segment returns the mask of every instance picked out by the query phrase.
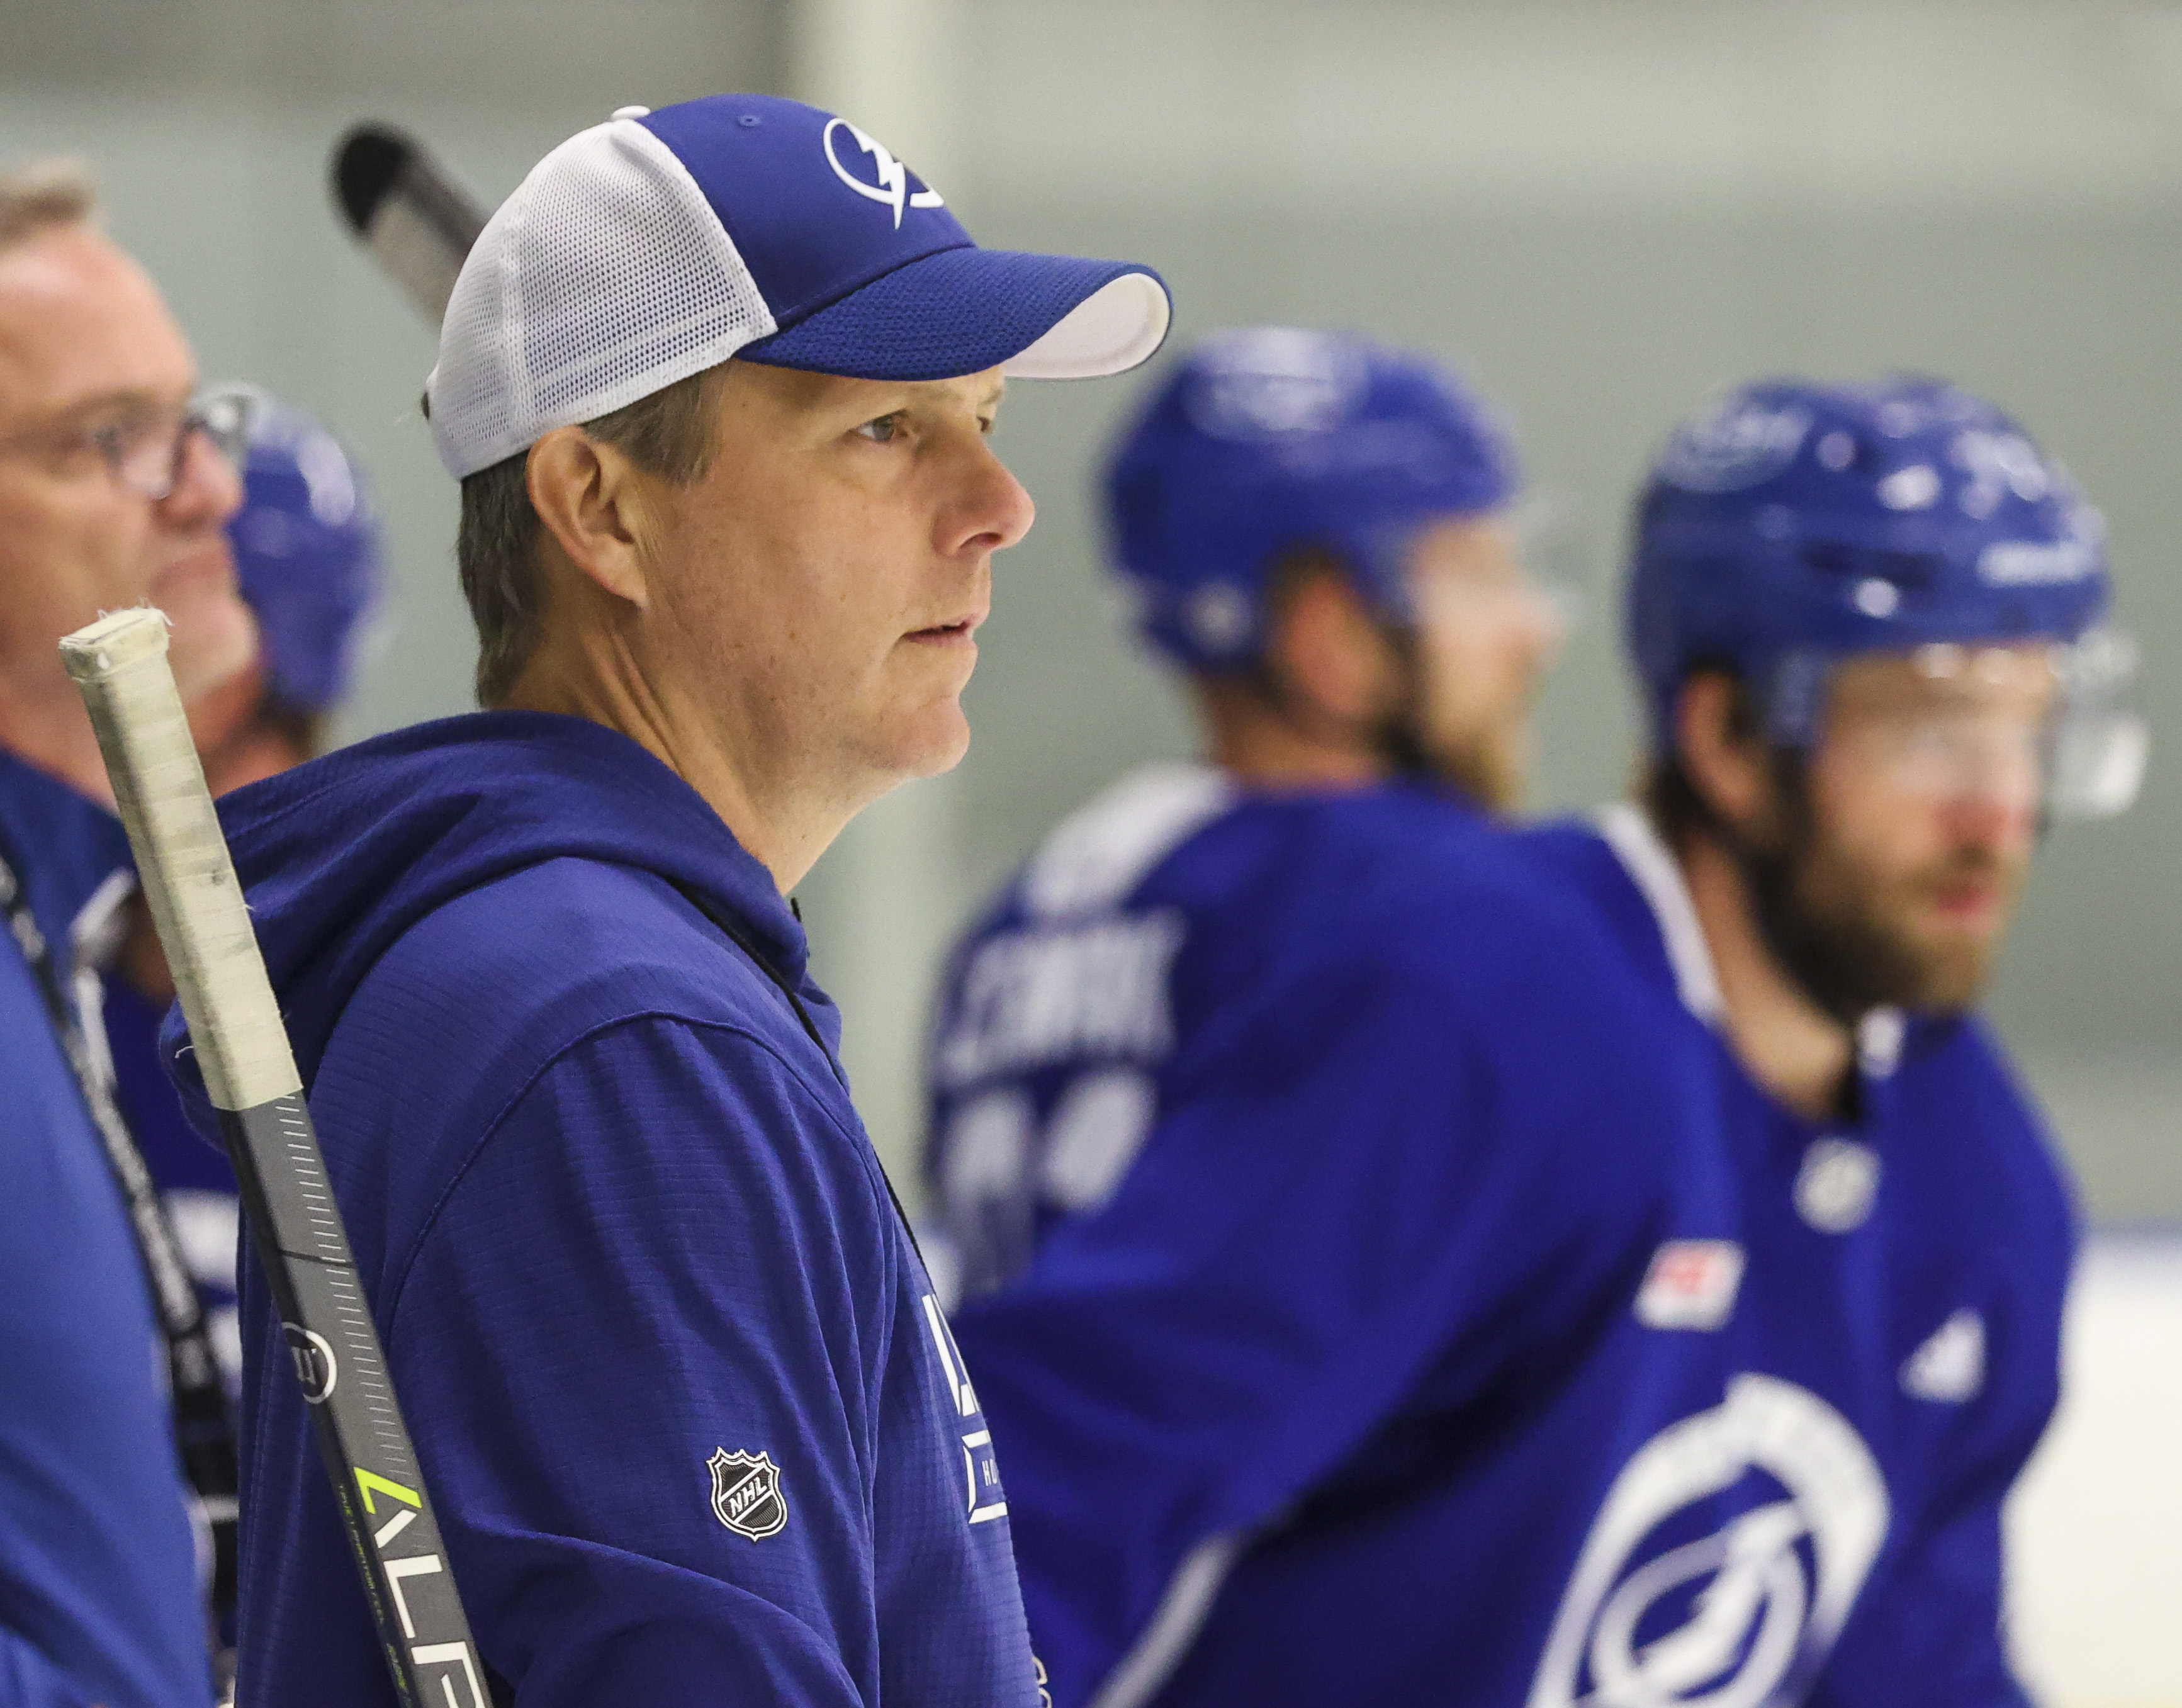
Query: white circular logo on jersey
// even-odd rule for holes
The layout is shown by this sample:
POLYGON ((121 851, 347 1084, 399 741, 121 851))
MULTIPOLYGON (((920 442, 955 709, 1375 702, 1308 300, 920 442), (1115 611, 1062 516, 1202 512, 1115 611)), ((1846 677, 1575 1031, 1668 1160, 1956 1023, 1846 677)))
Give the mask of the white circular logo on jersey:
POLYGON ((1735 1379, 1722 1405, 1665 1429, 1632 1457, 1609 1492, 1565 1593, 1529 1700, 1529 1708, 1753 1708, 1797 1698, 1825 1659, 1884 1541, 1891 1508, 1883 1478, 1869 1449, 1843 1417, 1809 1391, 1774 1378, 1747 1374, 1735 1379))
POLYGON ((835 117, 828 121, 822 134, 822 146, 828 163, 841 182, 858 195, 892 207, 894 226, 900 227, 905 208, 936 208, 944 205, 940 194, 928 188, 911 192, 907 188, 907 169, 883 145, 848 121, 835 117), (845 130, 865 156, 869 156, 872 177, 868 180, 850 170, 836 151, 836 132, 845 130))
POLYGON ((1825 1233, 1844 1234, 1853 1230, 1869 1218, 1875 1202, 1882 1168, 1877 1153, 1868 1145, 1834 1136, 1815 1140, 1806 1150, 1792 1191, 1797 1213, 1808 1224, 1825 1233))

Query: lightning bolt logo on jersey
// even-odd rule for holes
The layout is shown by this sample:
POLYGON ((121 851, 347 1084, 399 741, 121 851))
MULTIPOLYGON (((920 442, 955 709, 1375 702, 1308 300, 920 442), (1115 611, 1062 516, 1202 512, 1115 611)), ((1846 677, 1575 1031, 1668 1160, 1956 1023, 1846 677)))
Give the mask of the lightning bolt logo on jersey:
POLYGON ((1531 1695, 1531 1708, 1663 1708, 1680 1702, 1738 1708, 1798 1700, 1846 1620, 1888 1530, 1889 1500, 1879 1467, 1853 1428, 1826 1403, 1795 1385, 1748 1374, 1735 1379, 1722 1405, 1661 1432, 1629 1462, 1609 1492, 1561 1605, 1531 1695), (1685 1541, 1675 1538, 1693 1520, 1714 1526, 1685 1541), (1739 1493, 1745 1505, 1721 1519, 1720 1505, 1739 1493))

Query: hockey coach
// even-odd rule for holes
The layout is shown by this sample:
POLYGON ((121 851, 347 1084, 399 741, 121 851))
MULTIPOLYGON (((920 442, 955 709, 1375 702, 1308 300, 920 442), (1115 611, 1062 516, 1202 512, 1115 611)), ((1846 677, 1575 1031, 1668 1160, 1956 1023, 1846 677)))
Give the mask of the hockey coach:
MULTIPOLYGON (((837 1012, 806 976, 805 937, 785 896, 855 812, 903 780, 950 767, 967 744, 959 704, 990 595, 990 557, 1030 527, 1033 505, 986 443, 1005 379, 1111 374, 1150 356, 1167 327, 1166 289, 1140 266, 979 250, 935 191, 846 120, 778 98, 722 95, 656 111, 629 108, 550 152, 487 224, 453 292, 427 398, 438 452, 462 486, 458 563, 480 636, 480 712, 370 740, 231 797, 227 821, 342 1206, 496 1700, 534 1708, 685 1704, 1033 1705, 1040 1694, 1014 1578, 1005 1496, 975 1395, 839 1073, 837 1012)), ((245 1271, 246 1483, 239 1701, 331 1708, 395 1700, 263 1282, 245 1271)))

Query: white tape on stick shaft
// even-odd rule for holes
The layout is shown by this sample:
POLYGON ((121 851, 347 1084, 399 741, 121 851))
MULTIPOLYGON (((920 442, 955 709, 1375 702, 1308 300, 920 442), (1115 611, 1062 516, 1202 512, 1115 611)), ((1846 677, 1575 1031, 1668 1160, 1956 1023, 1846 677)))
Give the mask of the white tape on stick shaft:
POLYGON ((253 1108, 300 1089, 300 1081, 250 919, 168 663, 166 618, 156 610, 139 607, 103 617, 61 641, 64 661, 89 710, 212 1102, 230 1111, 253 1108))

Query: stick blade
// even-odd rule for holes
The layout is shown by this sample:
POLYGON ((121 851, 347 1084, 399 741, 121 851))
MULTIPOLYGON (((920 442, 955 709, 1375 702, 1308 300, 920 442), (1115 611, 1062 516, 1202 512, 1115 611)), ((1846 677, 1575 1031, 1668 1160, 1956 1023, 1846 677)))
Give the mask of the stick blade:
POLYGON ((459 270, 485 221, 477 203, 414 138, 392 125, 366 121, 352 128, 335 146, 330 163, 331 193, 343 222, 435 329, 441 322, 459 270))

